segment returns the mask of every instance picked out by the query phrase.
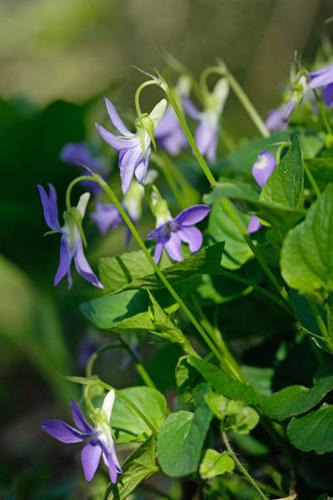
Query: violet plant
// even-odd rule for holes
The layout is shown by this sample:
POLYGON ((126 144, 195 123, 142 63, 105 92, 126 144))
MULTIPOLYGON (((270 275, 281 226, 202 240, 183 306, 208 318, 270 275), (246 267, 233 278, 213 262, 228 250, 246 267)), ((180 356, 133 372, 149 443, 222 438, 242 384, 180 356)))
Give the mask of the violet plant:
MULTIPOLYGON (((117 157, 119 169, 108 178, 84 144, 65 146, 61 158, 87 170, 68 185, 63 227, 59 223, 56 192, 51 184, 48 192, 38 185, 47 226, 61 237, 60 263, 54 279, 56 285, 67 275, 69 288, 72 284, 71 261, 81 277, 99 289, 98 295, 81 304, 81 312, 95 329, 119 340, 98 348, 88 359, 85 377, 67 377, 83 387, 83 405, 89 416, 88 423, 76 402, 71 402, 74 427, 60 420, 45 420, 41 429, 64 444, 83 443, 81 455, 85 479, 90 482, 96 474, 109 477, 104 499, 127 498, 136 491, 151 489, 156 498, 186 498, 180 493, 191 483, 193 498, 262 499, 326 498, 326 490, 309 471, 333 453, 332 415, 333 409, 329 395, 333 388, 333 302, 333 260, 332 89, 333 81, 332 64, 308 72, 302 67, 291 83, 281 106, 269 114, 266 124, 225 64, 220 63, 204 70, 197 82, 189 73, 176 75, 176 83, 157 73, 135 91, 135 132, 123 122, 110 98, 105 100, 108 116, 119 135, 97 124, 98 135, 109 145, 109 154, 117 157), (101 257, 94 273, 84 254, 86 242, 82 223, 91 196, 82 193, 77 206, 72 205, 73 190, 88 182, 96 185, 91 203, 91 219, 102 236, 124 225, 127 235, 123 253, 101 257), (141 380, 137 386, 119 389, 101 379, 94 365, 99 356, 113 348, 126 350, 141 380), (223 114, 230 88, 237 96, 261 136, 225 149, 224 135, 230 137, 223 114), (162 370, 176 372, 166 400, 159 377, 141 358, 148 340, 157 357, 169 343, 178 358, 177 362, 165 355, 162 370), (140 95, 153 85, 164 95, 150 113, 141 112, 140 95), (169 478, 162 492, 152 476, 161 472, 169 478), (306 105, 312 91, 320 112, 306 105), (190 91, 194 92, 202 110, 198 111, 190 99, 190 91), (308 362, 306 377, 300 368, 305 351, 308 362), (129 335, 136 335, 136 351, 127 342, 129 335), (152 164, 164 173, 163 178, 153 173, 152 164), (183 77, 187 80, 186 92, 178 86, 183 77), (123 195, 116 196, 119 180, 123 195), (126 248, 131 236, 133 249, 126 248), (216 81, 211 90, 208 78, 216 81), (188 116, 198 123, 188 123, 188 116), (144 212, 145 227, 140 221, 144 212)), ((109 379, 115 374, 110 366, 109 379)))

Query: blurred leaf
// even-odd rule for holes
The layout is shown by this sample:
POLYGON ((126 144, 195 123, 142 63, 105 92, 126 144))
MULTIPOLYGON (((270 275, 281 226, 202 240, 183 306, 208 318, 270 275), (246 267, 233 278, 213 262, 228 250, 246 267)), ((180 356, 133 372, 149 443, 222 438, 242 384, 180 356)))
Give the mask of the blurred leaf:
POLYGON ((159 470, 155 462, 155 454, 156 446, 155 439, 152 437, 147 440, 136 450, 128 457, 122 466, 122 473, 116 485, 110 484, 105 495, 104 500, 124 500, 131 494, 140 483, 159 470))
POLYGON ((159 462, 164 473, 172 477, 181 477, 195 472, 199 464, 202 449, 209 426, 212 415, 204 400, 204 395, 208 388, 205 384, 201 384, 196 390, 195 399, 196 405, 194 413, 186 411, 179 411, 168 416, 163 425, 159 434, 157 444, 157 451, 159 462))
POLYGON ((325 139, 325 135, 323 132, 319 132, 310 130, 302 130, 299 135, 299 139, 302 152, 305 159, 310 159, 315 158, 324 146, 325 139))
POLYGON ((204 456, 203 461, 201 462, 199 471, 202 479, 207 480, 226 473, 230 473, 234 470, 235 464, 231 457, 229 456, 228 452, 219 453, 212 449, 207 449, 204 456))
MULTIPOLYGON (((145 441, 151 434, 151 430, 135 411, 120 397, 116 397, 112 414, 111 425, 115 433, 116 441, 120 443, 133 441, 138 442, 145 441)), ((162 425, 164 420, 168 413, 168 410, 165 398, 158 390, 143 386, 141 387, 133 387, 122 389, 120 392, 134 403, 150 421, 152 421, 157 431, 162 425)))
POLYGON ((313 293, 319 290, 324 290, 328 292, 333 291, 333 247, 332 243, 333 233, 333 185, 329 184, 325 191, 320 197, 310 208, 307 214, 305 221, 298 225, 289 232, 284 242, 281 255, 281 267, 283 277, 290 287, 298 289, 302 293, 313 293))
POLYGON ((331 452, 333 451, 333 428, 332 424, 333 418, 333 406, 324 403, 320 408, 312 411, 306 415, 298 418, 293 418, 289 424, 287 430, 288 438, 295 447, 305 452, 314 451, 319 454, 331 452))
POLYGON ((71 366, 70 357, 65 344, 55 308, 49 297, 44 293, 40 293, 26 275, 14 265, 0 255, 0 334, 6 337, 10 342, 14 343, 51 385, 58 395, 64 400, 73 395, 73 387, 61 378, 60 373, 69 373, 71 366))

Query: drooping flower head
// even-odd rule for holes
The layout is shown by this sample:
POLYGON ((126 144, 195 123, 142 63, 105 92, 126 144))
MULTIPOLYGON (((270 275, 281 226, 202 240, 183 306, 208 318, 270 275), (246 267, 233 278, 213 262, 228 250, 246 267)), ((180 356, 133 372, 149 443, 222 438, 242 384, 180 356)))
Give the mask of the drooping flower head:
MULTIPOLYGON (((105 179, 106 177, 106 170, 102 163, 100 159, 94 157, 92 153, 88 147, 84 142, 79 142, 75 143, 69 143, 65 145, 62 149, 60 153, 60 159, 64 162, 75 166, 79 168, 84 171, 84 175, 90 175, 84 168, 86 166, 90 168, 94 172, 100 175, 105 179)), ((83 180, 82 185, 87 189, 94 194, 100 192, 101 188, 96 182, 84 181, 83 180)))
POLYGON ((58 269, 55 276, 54 283, 56 285, 67 275, 69 289, 72 285, 71 264, 73 260, 77 271, 85 280, 99 288, 104 288, 92 270, 85 256, 83 248, 84 236, 82 226, 82 222, 90 196, 90 193, 84 193, 80 198, 77 207, 72 207, 69 211, 65 212, 64 217, 65 222, 63 226, 60 226, 58 214, 57 199, 56 191, 53 185, 49 184, 49 194, 47 194, 43 186, 38 185, 40 195, 43 208, 45 221, 52 232, 61 234, 60 249, 60 261, 58 269))
POLYGON ((291 116, 295 109, 301 102, 308 91, 308 87, 305 75, 301 73, 295 76, 291 84, 291 86, 285 93, 283 105, 269 112, 265 122, 269 131, 273 132, 286 130, 288 127, 288 123, 291 116))
POLYGON ((149 161, 151 153, 151 144, 154 143, 154 132, 166 109, 167 105, 167 101, 163 99, 154 107, 150 114, 145 113, 140 115, 136 121, 136 133, 130 132, 124 124, 111 101, 109 99, 105 99, 106 106, 108 114, 115 128, 119 131, 121 135, 116 135, 110 132, 100 125, 96 123, 96 127, 101 137, 117 151, 119 151, 119 162, 122 190, 124 194, 128 191, 134 176, 134 174, 139 183, 143 183, 147 174, 149 161))
POLYGON ((205 92, 203 96, 204 106, 204 110, 199 112, 187 96, 183 100, 183 106, 188 115, 193 119, 199 122, 195 135, 197 145, 202 155, 205 155, 210 162, 214 162, 216 159, 216 155, 218 138, 219 122, 229 91, 229 85, 226 78, 220 78, 216 84, 212 92, 205 92))
POLYGON ((115 390, 110 390, 104 399, 101 409, 94 414, 95 423, 94 427, 87 422, 75 400, 71 402, 71 410, 73 421, 76 427, 74 427, 61 420, 47 420, 42 422, 41 426, 44 431, 59 441, 66 444, 85 443, 81 453, 81 460, 85 478, 87 481, 91 481, 95 474, 102 456, 105 464, 108 468, 110 478, 112 483, 116 483, 118 474, 121 474, 121 467, 116 455, 114 442, 110 426, 110 422, 115 396, 115 390))
MULTIPOLYGON (((263 188, 269 178, 272 174, 276 166, 276 161, 274 156, 271 152, 267 150, 262 150, 259 154, 257 159, 252 168, 252 174, 256 182, 260 188, 263 188)), ((255 232, 259 230, 262 226, 259 220, 256 216, 251 216, 248 227, 248 233, 250 234, 255 232)))
POLYGON ((323 101, 327 107, 333 107, 333 64, 324 67, 319 70, 314 71, 309 73, 310 81, 309 88, 314 90, 318 88, 323 88, 323 101))
MULTIPOLYGON (((187 147, 187 141, 175 112, 169 104, 165 113, 155 130, 155 137, 160 147, 166 151, 173 156, 177 156, 182 149, 187 147)), ((179 107, 182 108, 182 99, 189 95, 190 87, 190 81, 187 76, 183 75, 179 80, 174 89, 174 95, 177 100, 179 107)))
POLYGON ((173 219, 165 201, 161 198, 158 202, 159 206, 156 212, 156 228, 148 234, 147 239, 150 240, 155 239, 156 243, 154 259, 157 264, 162 256, 163 248, 172 260, 177 261, 183 260, 183 256, 181 246, 182 241, 188 245, 191 253, 196 252, 202 247, 203 237, 201 231, 194 226, 206 217, 211 209, 205 205, 196 205, 182 211, 173 219))

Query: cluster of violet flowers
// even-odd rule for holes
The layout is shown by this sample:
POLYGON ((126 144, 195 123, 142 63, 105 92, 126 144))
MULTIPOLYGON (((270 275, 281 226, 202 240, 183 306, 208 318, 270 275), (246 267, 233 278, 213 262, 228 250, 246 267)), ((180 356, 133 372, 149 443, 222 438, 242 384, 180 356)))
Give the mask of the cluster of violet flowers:
MULTIPOLYGON (((157 175, 154 170, 149 170, 152 151, 158 146, 172 156, 177 156, 188 144, 182 127, 172 106, 164 98, 148 113, 138 112, 134 132, 130 131, 124 123, 111 100, 105 98, 106 111, 115 131, 114 133, 96 122, 96 129, 101 138, 117 152, 123 198, 121 205, 134 224, 140 218, 147 185, 152 185, 157 175)), ((60 258, 54 281, 56 286, 66 275, 69 289, 72 285, 71 267, 73 262, 78 274, 96 288, 104 287, 86 259, 84 250, 86 242, 82 224, 91 196, 96 202, 91 218, 102 235, 124 224, 121 214, 114 204, 108 204, 103 201, 101 183, 94 182, 94 176, 98 175, 100 179, 107 181, 107 171, 101 159, 93 155, 87 145, 83 142, 66 144, 61 153, 61 160, 91 173, 91 178, 81 183, 88 191, 80 196, 77 207, 68 206, 63 216, 63 226, 59 220, 56 188, 50 183, 48 193, 43 186, 38 185, 45 221, 51 232, 60 234, 60 258)), ((110 420, 116 392, 112 390, 106 394, 102 407, 91 414, 92 424, 88 423, 76 402, 72 400, 71 407, 74 427, 60 420, 47 420, 42 423, 42 430, 65 444, 84 443, 81 456, 85 478, 89 482, 94 476, 101 458, 108 468, 111 481, 115 483, 122 470, 116 455, 110 420)), ((172 217, 167 202, 161 196, 155 185, 150 191, 154 194, 153 212, 156 218, 156 227, 147 235, 147 239, 156 241, 153 257, 158 264, 164 250, 173 262, 183 260, 182 243, 187 244, 190 252, 197 252, 203 244, 203 235, 196 225, 209 215, 209 207, 200 203, 182 210, 176 217, 172 217)), ((189 97, 190 87, 188 78, 184 75, 173 89, 181 110, 197 123, 195 135, 195 141, 200 152, 211 163, 216 161, 221 117, 229 90, 228 78, 224 76, 219 78, 212 91, 208 91, 206 85, 203 94, 203 110, 198 110, 189 97)), ((307 74, 300 73, 294 80, 283 105, 269 113, 266 120, 266 126, 269 131, 286 130, 289 119, 299 103, 309 95, 309 91, 323 90, 323 100, 326 106, 333 107, 333 64, 307 74)), ((275 156, 269 151, 265 150, 260 152, 252 168, 252 174, 257 185, 262 188, 276 167, 275 156)), ((260 230, 261 224, 256 216, 251 216, 248 228, 250 234, 260 230)), ((127 227, 125 243, 129 242, 131 234, 127 227)))

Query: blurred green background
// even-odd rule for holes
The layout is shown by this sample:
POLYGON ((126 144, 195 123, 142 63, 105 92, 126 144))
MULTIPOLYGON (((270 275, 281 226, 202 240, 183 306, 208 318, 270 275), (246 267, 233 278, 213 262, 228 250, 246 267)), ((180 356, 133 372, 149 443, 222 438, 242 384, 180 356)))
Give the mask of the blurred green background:
MULTIPOLYGON (((76 279, 72 292, 68 292, 64 283, 54 290, 52 284, 58 258, 58 237, 43 238, 45 227, 36 187, 37 183, 53 182, 59 190, 61 204, 66 185, 76 174, 75 169, 59 161, 59 151, 68 142, 87 139, 98 152, 106 151, 94 128, 94 120, 105 120, 102 95, 109 94, 125 115, 131 116, 134 89, 144 77, 132 66, 137 66, 148 71, 155 67, 163 69, 165 51, 173 54, 196 74, 219 57, 227 62, 263 115, 278 103, 283 83, 288 77, 290 65, 297 49, 305 63, 313 58, 320 46, 327 47, 332 25, 324 23, 333 13, 333 0, 17 0, 0 0, 0 161, 1 169, 0 192, 0 416, 1 422, 0 499, 27 499, 100 498, 104 480, 102 475, 88 491, 81 478, 79 455, 70 447, 64 447, 42 434, 39 425, 41 419, 65 415, 68 398, 78 395, 77 388, 67 383, 60 374, 82 374, 80 356, 91 339, 104 341, 91 332, 78 311, 79 302, 96 292, 80 280, 76 279)), ((253 135, 255 131, 236 101, 232 97, 226 107, 225 122, 229 132, 236 138, 253 135)), ((88 222, 91 260, 122 251, 123 235, 121 229, 100 242, 94 229, 88 222)), ((133 379, 134 374, 117 355, 108 355, 106 377, 121 387, 133 379)), ((107 161, 114 167, 115 157, 107 150, 107 161)), ((160 387, 167 388, 168 382, 161 380, 160 387)), ((145 94, 148 106, 150 97, 145 94)))

